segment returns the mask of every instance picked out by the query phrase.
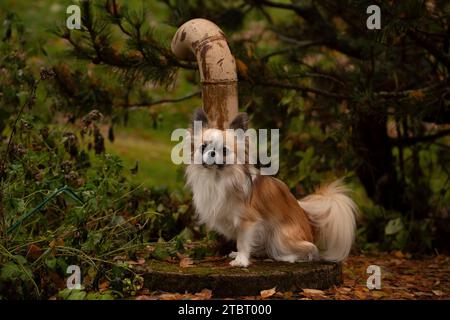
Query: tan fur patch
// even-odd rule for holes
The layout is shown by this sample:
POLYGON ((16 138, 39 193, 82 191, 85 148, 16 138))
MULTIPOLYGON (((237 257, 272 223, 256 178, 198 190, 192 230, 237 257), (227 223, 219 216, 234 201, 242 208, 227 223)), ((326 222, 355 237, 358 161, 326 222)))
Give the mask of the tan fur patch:
POLYGON ((281 231, 286 241, 290 246, 294 246, 301 241, 306 241, 313 242, 313 231, 307 216, 303 210, 299 205, 296 198, 292 194, 287 186, 281 180, 267 176, 258 176, 254 182, 251 196, 247 204, 246 216, 242 218, 252 221, 263 220, 281 231))

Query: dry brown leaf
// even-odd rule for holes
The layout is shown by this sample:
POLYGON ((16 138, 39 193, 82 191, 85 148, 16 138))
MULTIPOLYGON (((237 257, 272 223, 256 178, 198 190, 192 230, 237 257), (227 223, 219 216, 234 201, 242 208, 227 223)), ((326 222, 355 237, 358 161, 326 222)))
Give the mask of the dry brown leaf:
POLYGON ((365 292, 361 291, 355 291, 354 293, 357 298, 363 300, 367 299, 367 294, 365 292))
POLYGON ((195 293, 195 296, 203 300, 206 300, 211 299, 212 295, 212 291, 208 289, 203 289, 201 292, 197 293, 195 293))
POLYGON ((58 238, 53 240, 49 243, 49 247, 51 248, 52 255, 55 256, 56 254, 56 247, 59 246, 64 246, 64 240, 60 238, 58 238))
POLYGON ((398 250, 393 253, 393 254, 396 258, 403 259, 405 257, 403 253, 400 251, 398 250))
POLYGON ((432 290, 433 294, 435 294, 437 296, 443 296, 444 294, 444 292, 440 290, 432 290))
POLYGON ((414 292, 414 295, 417 296, 421 297, 424 296, 432 296, 432 294, 427 292, 422 292, 418 291, 420 292, 414 292))
POLYGON ((312 295, 324 295, 325 293, 324 291, 315 289, 303 289, 303 293, 309 295, 309 294, 312 295))
POLYGON ((414 295, 408 292, 403 292, 399 295, 403 298, 406 299, 413 299, 414 297, 414 295))
POLYGON ((260 292, 260 296, 264 299, 272 296, 276 293, 276 287, 266 290, 263 290, 260 292))
POLYGON ((422 101, 424 99, 425 95, 423 92, 424 91, 418 90, 412 90, 409 94, 410 97, 418 101, 422 101))
POLYGON ((189 257, 184 257, 180 259, 180 263, 179 264, 181 268, 192 267, 194 263, 194 261, 189 257))
POLYGON ((161 294, 159 297, 159 299, 164 300, 179 300, 184 296, 180 294, 176 294, 164 293, 166 294, 161 294))
POLYGON ((28 248, 27 255, 28 256, 35 260, 36 259, 40 257, 42 253, 42 249, 38 246, 34 244, 30 244, 28 248))
POLYGON ((385 292, 381 291, 372 291, 372 296, 377 299, 380 299, 388 296, 389 295, 385 292))
POLYGON ((352 298, 346 295, 340 294, 337 296, 338 299, 343 300, 352 300, 352 298))
POLYGON ((101 282, 99 285, 99 291, 101 292, 105 291, 109 289, 110 283, 107 281, 103 281, 105 282, 101 282))
POLYGON ((136 297, 135 296, 135 300, 156 300, 156 297, 152 296, 145 295, 141 295, 136 297))

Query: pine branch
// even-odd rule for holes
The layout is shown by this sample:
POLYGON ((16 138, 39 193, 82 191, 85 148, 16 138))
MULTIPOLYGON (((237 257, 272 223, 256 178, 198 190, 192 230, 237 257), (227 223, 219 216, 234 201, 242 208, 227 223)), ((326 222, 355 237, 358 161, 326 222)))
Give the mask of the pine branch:
MULTIPOLYGON (((117 0, 112 0, 112 13, 109 7, 106 8, 107 10, 115 20, 114 20, 117 25, 122 32, 123 33, 130 37, 132 37, 132 34, 125 29, 122 23, 122 17, 119 13, 118 8, 116 1, 117 0)), ((108 4, 108 3, 109 2, 105 3, 108 4)))
POLYGON ((343 38, 338 38, 335 27, 328 22, 314 5, 307 7, 299 6, 294 4, 280 3, 268 0, 257 1, 259 5, 263 5, 275 8, 291 10, 308 22, 311 25, 319 26, 322 30, 323 38, 316 40, 323 43, 323 45, 340 52, 351 57, 362 60, 367 60, 369 57, 364 56, 360 47, 353 45, 347 40, 343 38))
POLYGON ((425 49, 430 53, 439 61, 446 66, 447 69, 450 70, 450 56, 435 46, 434 43, 420 36, 412 31, 408 31, 408 35, 418 44, 425 49))

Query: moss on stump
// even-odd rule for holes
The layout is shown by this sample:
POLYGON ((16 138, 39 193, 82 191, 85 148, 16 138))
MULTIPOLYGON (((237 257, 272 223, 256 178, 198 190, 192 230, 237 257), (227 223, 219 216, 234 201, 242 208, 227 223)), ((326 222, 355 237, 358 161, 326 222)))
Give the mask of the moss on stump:
POLYGON ((189 267, 182 268, 177 264, 153 260, 148 262, 148 269, 143 275, 146 287, 151 290, 158 290, 172 292, 188 292, 193 293, 198 292, 205 288, 212 290, 214 297, 221 297, 255 295, 259 295, 261 290, 275 287, 281 291, 294 291, 302 288, 325 289, 342 282, 341 264, 329 262, 319 262, 289 263, 269 261, 255 261, 247 268, 236 268, 229 265, 229 259, 222 259, 213 261, 201 261, 189 267))

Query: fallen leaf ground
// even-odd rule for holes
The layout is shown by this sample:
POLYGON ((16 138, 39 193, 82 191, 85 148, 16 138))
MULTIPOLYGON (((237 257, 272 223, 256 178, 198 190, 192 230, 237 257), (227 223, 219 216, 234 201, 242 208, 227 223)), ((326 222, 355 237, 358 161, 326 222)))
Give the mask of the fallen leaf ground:
MULTIPOLYGON (((397 251, 392 253, 361 254, 349 257, 343 264, 343 284, 326 290, 305 289, 292 292, 280 292, 273 288, 264 289, 259 296, 234 297, 234 299, 289 299, 312 300, 321 300, 325 299, 338 300, 406 299, 410 300, 437 299, 450 299, 450 256, 439 255, 416 258, 412 258, 411 255, 397 251), (371 275, 366 273, 368 265, 378 265, 381 269, 381 289, 369 290, 366 285, 367 278, 371 275)), ((141 291, 135 299, 142 300, 167 300, 192 299, 197 300, 214 298, 214 292, 205 289, 201 292, 192 294, 141 291)))

